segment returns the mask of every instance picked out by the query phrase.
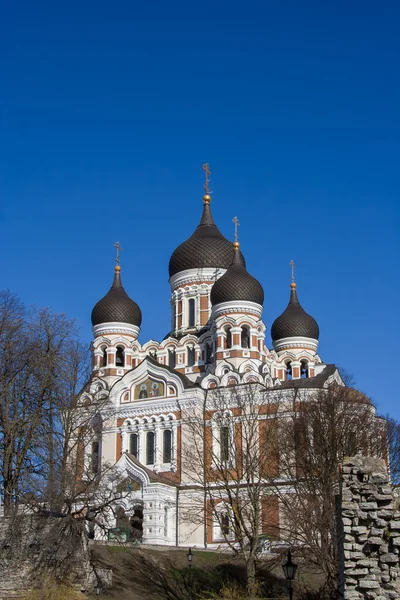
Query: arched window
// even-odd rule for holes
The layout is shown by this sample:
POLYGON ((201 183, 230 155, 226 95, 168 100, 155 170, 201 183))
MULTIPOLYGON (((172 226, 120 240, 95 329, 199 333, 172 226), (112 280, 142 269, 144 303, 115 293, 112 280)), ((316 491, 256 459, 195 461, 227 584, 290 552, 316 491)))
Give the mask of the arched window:
POLYGON ((249 348, 250 346, 250 332, 248 327, 245 326, 241 328, 241 347, 244 348, 249 348))
POLYGON ((148 432, 146 438, 146 465, 150 465, 154 464, 155 458, 155 436, 154 432, 148 432))
POLYGON ((229 427, 227 426, 222 426, 220 429, 220 458, 221 462, 227 462, 229 459, 229 436, 230 438, 229 431, 229 427))
POLYGON ((224 537, 229 537, 230 533, 230 521, 228 513, 221 513, 219 519, 220 517, 220 524, 221 532, 224 537))
POLYGON ((188 326, 190 327, 194 327, 195 325, 195 300, 194 298, 190 298, 188 302, 188 326))
POLYGON ((125 365, 125 360, 124 349, 122 346, 118 346, 117 348, 116 355, 116 366, 120 367, 124 367, 125 365))
POLYGON ((174 349, 169 349, 168 352, 168 366, 172 368, 175 368, 176 364, 176 353, 174 349))
POLYGON ((231 328, 227 328, 226 331, 226 348, 228 349, 232 347, 232 337, 231 328))
POLYGON ((195 362, 195 351, 194 347, 188 347, 187 352, 187 364, 190 368, 190 366, 194 366, 195 362))
POLYGON ((300 375, 302 379, 308 378, 308 363, 304 360, 302 360, 300 366, 300 375))
POLYGON ((133 455, 137 458, 138 456, 138 435, 135 433, 130 435, 129 440, 129 453, 133 455))
POLYGON ((172 434, 171 430, 165 430, 163 434, 163 463, 169 463, 171 462, 172 454, 172 434))
POLYGON ((94 441, 91 445, 91 468, 92 474, 97 475, 99 471, 99 443, 98 441, 94 441))
POLYGON ((207 343, 205 347, 205 363, 208 364, 212 362, 213 349, 212 344, 213 343, 207 343))
POLYGON ((286 365, 286 380, 292 380, 292 366, 291 362, 287 362, 286 365))
POLYGON ((103 348, 102 361, 101 366, 106 367, 107 365, 107 348, 105 347, 103 348))

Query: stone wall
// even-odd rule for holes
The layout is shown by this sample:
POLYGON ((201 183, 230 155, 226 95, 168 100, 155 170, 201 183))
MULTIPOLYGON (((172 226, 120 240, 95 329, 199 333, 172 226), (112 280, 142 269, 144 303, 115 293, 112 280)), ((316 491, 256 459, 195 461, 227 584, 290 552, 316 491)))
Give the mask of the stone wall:
POLYGON ((339 563, 342 567, 341 571, 341 592, 345 600, 393 600, 400 599, 400 573, 399 562, 400 540, 400 513, 396 508, 393 492, 385 462, 377 458, 357 456, 344 461, 342 468, 342 487, 338 507, 339 516, 338 529, 339 563))

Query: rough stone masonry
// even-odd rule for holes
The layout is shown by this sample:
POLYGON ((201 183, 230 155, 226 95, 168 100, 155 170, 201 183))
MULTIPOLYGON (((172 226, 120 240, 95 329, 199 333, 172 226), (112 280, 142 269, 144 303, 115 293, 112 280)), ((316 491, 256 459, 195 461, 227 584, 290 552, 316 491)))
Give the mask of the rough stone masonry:
POLYGON ((396 509, 394 496, 385 462, 381 459, 369 457, 355 456, 344 461, 342 468, 342 487, 338 507, 339 511, 338 536, 341 596, 346 600, 364 599, 369 600, 393 600, 400 599, 400 570, 399 563, 400 541, 400 512, 396 509))

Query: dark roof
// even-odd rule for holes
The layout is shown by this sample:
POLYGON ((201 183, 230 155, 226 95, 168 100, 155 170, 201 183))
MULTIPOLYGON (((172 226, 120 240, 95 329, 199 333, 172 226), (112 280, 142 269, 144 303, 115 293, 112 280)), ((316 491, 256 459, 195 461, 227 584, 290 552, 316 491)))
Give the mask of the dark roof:
MULTIPOLYGON (((214 222, 210 208, 209 203, 205 203, 201 220, 198 226, 192 235, 184 242, 177 247, 170 258, 169 267, 169 273, 170 277, 184 270, 194 268, 222 268, 227 269, 233 261, 233 248, 231 242, 224 237, 218 229, 214 222)), ((245 265, 245 261, 243 256, 240 252, 240 258, 243 265, 245 265)))
POLYGON ((273 341, 289 337, 305 337, 319 340, 319 328, 317 323, 314 318, 304 311, 299 302, 297 295, 295 284, 292 284, 289 304, 285 310, 273 323, 271 329, 271 336, 273 341))
POLYGON ((328 364, 319 374, 313 377, 306 378, 302 379, 297 379, 281 382, 281 385, 275 389, 305 388, 322 388, 330 376, 332 376, 337 370, 336 364, 328 364))
POLYGON ((149 478, 150 482, 157 482, 166 484, 177 488, 177 484, 168 478, 158 474, 148 468, 144 465, 132 454, 126 452, 130 460, 134 463, 141 469, 146 472, 149 478))
POLYGON ((109 322, 119 322, 131 324, 140 327, 142 320, 142 315, 139 307, 128 295, 125 291, 122 285, 119 268, 118 270, 116 267, 113 284, 109 291, 94 307, 91 315, 92 325, 96 325, 109 322))
POLYGON ((262 305, 264 300, 264 292, 260 283, 248 273, 240 258, 240 250, 235 248, 233 261, 229 268, 222 277, 217 280, 212 287, 211 292, 211 302, 213 306, 224 302, 237 301, 250 301, 262 305))

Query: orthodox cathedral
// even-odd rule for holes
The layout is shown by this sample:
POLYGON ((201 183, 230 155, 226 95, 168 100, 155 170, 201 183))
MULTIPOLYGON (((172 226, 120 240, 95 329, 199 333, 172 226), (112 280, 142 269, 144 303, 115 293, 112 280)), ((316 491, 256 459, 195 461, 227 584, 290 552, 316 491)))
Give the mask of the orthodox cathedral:
MULTIPOLYGON (((129 493, 121 503, 111 528, 126 523, 140 523, 140 537, 144 543, 174 545, 219 546, 224 536, 219 523, 204 517, 204 525, 193 527, 181 516, 180 505, 192 482, 186 471, 182 442, 185 435, 185 410, 196 405, 202 406, 209 391, 236 386, 237 391, 252 384, 264 393, 287 393, 295 387, 322 388, 333 381, 343 384, 335 365, 325 365, 318 354, 319 327, 315 319, 304 310, 300 303, 292 270, 288 305, 271 325, 272 349, 265 344, 266 326, 262 319, 264 295, 262 285, 249 272, 236 235, 233 243, 222 235, 212 217, 208 184, 208 165, 204 165, 206 183, 200 220, 192 235, 175 249, 169 261, 169 272, 171 316, 170 331, 162 341, 138 342, 143 312, 123 287, 118 256, 112 286, 108 292, 94 307, 92 313, 93 337, 93 368, 90 386, 92 397, 106 400, 101 428, 97 430, 97 437, 86 450, 85 460, 94 473, 100 473, 105 465, 115 465, 130 483, 129 493)), ((273 519, 274 526, 279 528, 279 507, 276 503, 273 519)))

